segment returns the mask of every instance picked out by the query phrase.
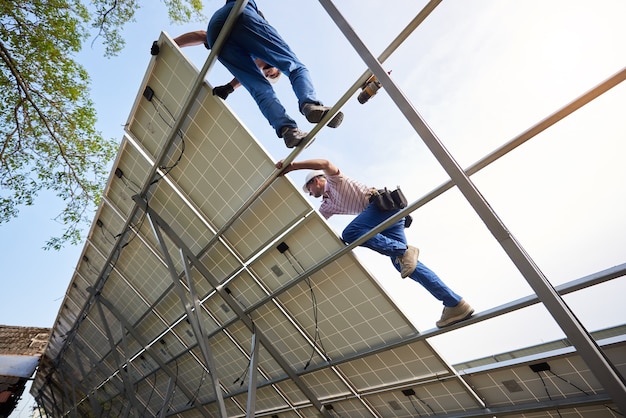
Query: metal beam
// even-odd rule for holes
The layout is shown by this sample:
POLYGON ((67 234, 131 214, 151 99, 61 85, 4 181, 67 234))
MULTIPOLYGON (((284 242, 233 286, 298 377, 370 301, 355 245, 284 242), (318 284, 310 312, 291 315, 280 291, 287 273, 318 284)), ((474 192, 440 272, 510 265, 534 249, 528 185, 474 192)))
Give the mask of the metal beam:
POLYGON ((359 55, 381 83, 398 108, 412 126, 490 231, 539 297, 552 316, 577 349, 591 370, 622 411, 626 412, 626 384, 616 368, 599 348, 578 319, 552 286, 543 273, 500 219, 464 171, 397 86, 385 70, 330 0, 320 0, 320 2, 359 55))
POLYGON ((153 219, 152 215, 149 212, 147 215, 155 237, 161 248, 161 252, 177 293, 189 320, 195 337, 198 343, 205 361, 205 365, 212 379, 215 397, 218 405, 218 410, 221 418, 227 417, 223 396, 221 390, 221 386, 210 347, 207 341, 199 321, 201 308, 198 298, 196 297, 191 275, 186 257, 181 252, 181 257, 190 291, 192 300, 190 301, 179 279, 179 275, 175 268, 175 266, 164 239, 159 226, 153 219), (191 308, 192 303, 194 307, 193 311, 191 308))
MULTIPOLYGON (((80 358, 79 351, 83 351, 77 343, 74 350, 75 357, 79 370, 82 376, 82 380, 89 382, 91 377, 86 373, 82 363, 82 359, 80 358)), ((83 389, 84 394, 87 396, 92 407, 92 410, 97 411, 99 405, 96 399, 95 399, 93 390, 89 389, 83 389)), ((78 407, 78 403, 75 403, 74 409, 78 407)), ((76 343, 78 342, 74 341, 76 343)))
POLYGON ((164 418, 165 417, 167 412, 168 412, 166 408, 170 401, 173 394, 174 387, 175 387, 173 378, 171 376, 168 380, 168 382, 164 399, 163 404, 160 410, 159 416, 160 418, 164 418))
POLYGON ((246 418, 255 418, 256 404, 257 376, 258 356, 259 351, 258 348, 258 343, 256 333, 254 330, 252 335, 251 350, 251 355, 249 367, 248 390, 246 414, 246 418))
POLYGON ((135 411, 138 413, 142 410, 137 403, 137 401, 130 377, 129 372, 128 365, 126 362, 122 362, 119 356, 112 333, 100 302, 100 298, 96 298, 96 307, 103 324, 115 363, 116 364, 120 375, 124 384, 124 388, 125 396, 123 397, 129 404, 129 406, 133 406, 135 411))
MULTIPOLYGON (((59 369, 59 372, 63 374, 64 378, 66 374, 68 379, 72 382, 71 391, 71 400, 74 407, 70 409, 70 415, 74 417, 78 417, 77 412, 75 407, 78 403, 76 397, 76 385, 83 390, 82 385, 70 371, 67 373, 62 373, 62 369, 59 369)), ((63 386, 65 391, 66 388, 67 384, 63 386)), ((70 399, 69 395, 67 399, 70 399)))

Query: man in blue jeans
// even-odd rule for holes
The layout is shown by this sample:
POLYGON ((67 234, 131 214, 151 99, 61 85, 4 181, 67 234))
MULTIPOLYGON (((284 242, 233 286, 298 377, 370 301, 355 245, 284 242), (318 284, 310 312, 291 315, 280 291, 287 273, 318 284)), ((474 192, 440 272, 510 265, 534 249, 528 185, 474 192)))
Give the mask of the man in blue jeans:
MULTIPOLYGON (((269 68, 274 67, 289 78, 298 101, 300 112, 312 123, 318 123, 323 118, 330 108, 323 105, 317 98, 308 69, 297 57, 275 29, 265 19, 258 9, 254 0, 249 0, 233 27, 218 56, 219 61, 232 73, 236 80, 248 90, 256 102, 259 108, 279 137, 283 138, 287 147, 294 148, 309 134, 300 130, 295 122, 286 112, 276 95, 262 68, 258 68, 261 61, 269 68)), ((204 43, 207 48, 212 48, 236 1, 227 0, 225 5, 216 11, 210 20, 206 33, 202 31, 189 32, 176 38, 177 44, 182 47, 204 43)), ((327 125, 332 128, 338 127, 344 118, 342 112, 338 112, 327 125)), ((214 88, 214 93, 222 97, 233 91, 226 85, 214 88)))
MULTIPOLYGON (((312 196, 323 199, 319 211, 326 219, 335 214, 357 215, 353 221, 345 228, 342 234, 343 240, 348 243, 353 242, 399 211, 400 210, 382 211, 373 203, 369 203, 369 198, 376 189, 367 186, 343 175, 337 167, 327 160, 321 159, 314 159, 297 162, 293 162, 284 168, 282 159, 276 165, 282 175, 295 170, 306 169, 313 170, 307 175, 303 189, 312 196)), ((361 244, 363 246, 390 257, 395 268, 401 273, 401 278, 409 277, 419 283, 444 305, 443 313, 436 325, 441 328, 469 318, 475 310, 460 296, 447 287, 437 275, 417 260, 419 252, 417 248, 408 245, 404 231, 406 221, 402 219, 393 225, 361 244)))

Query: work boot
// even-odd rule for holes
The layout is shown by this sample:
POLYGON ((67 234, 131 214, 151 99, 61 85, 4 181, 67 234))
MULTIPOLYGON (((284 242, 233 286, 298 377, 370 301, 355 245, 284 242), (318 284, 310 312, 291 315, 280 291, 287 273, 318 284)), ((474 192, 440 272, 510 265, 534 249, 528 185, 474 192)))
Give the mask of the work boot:
POLYGON ((416 268, 419 253, 419 249, 415 247, 408 245, 405 252, 402 256, 396 257, 401 266, 401 277, 404 278, 408 277, 416 268))
MULTIPOLYGON (((312 123, 319 123, 326 114, 331 108, 324 106, 312 103, 305 103, 302 109, 302 112, 305 116, 308 121, 312 123)), ((344 116, 342 112, 338 112, 327 124, 328 127, 333 128, 337 128, 342 122, 344 116)))
POLYGON ((436 322, 436 326, 440 328, 451 325, 469 318, 473 314, 474 310, 463 298, 455 307, 444 307, 440 320, 436 322))
POLYGON ((285 144, 288 148, 293 148, 300 144, 302 141, 309 133, 302 131, 296 127, 284 127, 281 131, 281 136, 284 140, 285 144))

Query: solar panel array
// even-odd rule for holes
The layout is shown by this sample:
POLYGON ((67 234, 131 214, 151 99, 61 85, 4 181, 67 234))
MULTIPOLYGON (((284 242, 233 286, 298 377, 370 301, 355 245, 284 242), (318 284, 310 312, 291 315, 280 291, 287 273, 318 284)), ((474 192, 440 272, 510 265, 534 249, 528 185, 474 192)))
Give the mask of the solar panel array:
MULTIPOLYGON (((78 266, 73 276, 31 391, 40 405, 50 416, 278 416, 282 417, 339 416, 407 417, 412 416, 492 416, 500 412, 515 416, 541 416, 544 410, 612 417, 617 408, 575 349, 566 348, 459 370, 446 363, 426 339, 443 331, 434 329, 421 334, 402 313, 377 282, 289 179, 277 175, 273 160, 224 102, 212 95, 210 86, 204 82, 178 130, 176 124, 199 73, 165 34, 160 35, 161 52, 151 62, 132 109, 116 161, 78 266)), ((624 333, 600 342, 608 357, 623 375, 626 366, 624 333)))

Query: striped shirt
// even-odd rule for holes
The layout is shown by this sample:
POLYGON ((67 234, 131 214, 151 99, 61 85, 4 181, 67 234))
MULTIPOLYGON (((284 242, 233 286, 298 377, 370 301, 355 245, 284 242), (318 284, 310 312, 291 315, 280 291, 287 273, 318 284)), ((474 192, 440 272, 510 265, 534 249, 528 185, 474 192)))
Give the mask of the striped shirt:
POLYGON ((355 215, 359 214, 369 205, 370 187, 344 176, 340 173, 331 176, 326 175, 326 183, 322 203, 318 211, 327 219, 334 214, 342 214, 355 215))

